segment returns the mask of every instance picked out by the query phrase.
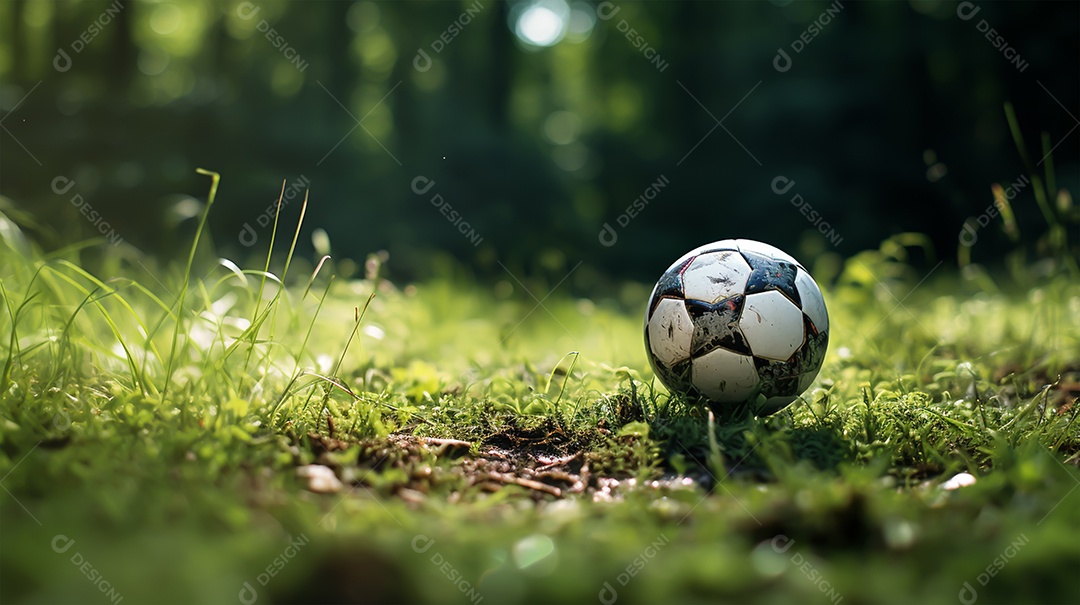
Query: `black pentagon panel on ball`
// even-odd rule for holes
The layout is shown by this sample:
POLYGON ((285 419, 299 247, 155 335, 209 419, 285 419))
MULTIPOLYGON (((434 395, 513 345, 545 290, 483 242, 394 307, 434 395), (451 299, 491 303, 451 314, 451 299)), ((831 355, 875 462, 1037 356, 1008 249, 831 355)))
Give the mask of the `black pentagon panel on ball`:
POLYGON ((679 362, 670 367, 666 366, 650 355, 650 362, 656 375, 670 392, 685 394, 691 398, 700 397, 700 394, 692 382, 692 368, 690 358, 679 362))
POLYGON ((650 301, 648 312, 650 318, 661 298, 675 298, 680 299, 684 297, 682 276, 684 272, 689 265, 696 257, 691 257, 676 266, 672 267, 662 275, 656 285, 650 301))
POLYGON ((694 329, 691 344, 691 357, 698 357, 719 348, 751 356, 751 350, 739 325, 745 299, 743 295, 736 295, 711 304, 695 300, 686 300, 686 308, 693 322, 694 329))
POLYGON ((782 292, 794 303, 801 308, 801 299, 795 283, 798 266, 783 260, 769 258, 753 253, 742 252, 752 270, 747 282, 745 293, 751 294, 773 290, 782 292))
POLYGON ((787 361, 778 361, 754 357, 755 367, 761 380, 760 393, 767 398, 782 396, 787 397, 799 395, 799 379, 802 372, 797 353, 793 358, 787 361))
POLYGON ((797 359, 802 373, 815 370, 821 366, 828 346, 828 331, 819 331, 810 318, 804 314, 805 338, 803 345, 794 354, 793 359, 797 359))

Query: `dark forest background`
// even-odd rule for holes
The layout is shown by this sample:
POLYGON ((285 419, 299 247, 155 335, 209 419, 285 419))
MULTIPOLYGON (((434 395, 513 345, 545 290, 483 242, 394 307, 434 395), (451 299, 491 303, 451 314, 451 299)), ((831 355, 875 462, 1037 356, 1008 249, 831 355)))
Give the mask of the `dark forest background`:
MULTIPOLYGON (((307 229, 324 228, 335 254, 360 259, 373 250, 389 250, 391 277, 424 278, 449 254, 481 276, 500 274, 499 264, 560 275, 578 262, 612 277, 655 278, 675 257, 703 242, 728 237, 760 238, 809 259, 825 254, 851 255, 901 231, 927 233, 941 257, 954 257, 962 225, 992 206, 991 184, 1010 185, 1026 174, 1002 107, 1012 103, 1033 164, 1043 157, 1043 136, 1053 151, 1056 188, 1077 191, 1080 3, 1072 2, 979 2, 970 20, 958 2, 584 2, 549 0, 514 2, 191 1, 165 2, 36 0, 0 2, 0 194, 34 218, 42 244, 53 249, 98 232, 70 201, 78 193, 132 246, 160 256, 176 255, 190 235, 192 214, 209 183, 194 168, 214 169, 224 176, 211 224, 218 254, 239 260, 264 254, 270 230, 257 224, 285 180, 311 184, 307 229), (670 183, 624 228, 616 217, 661 177, 670 183), (483 241, 468 238, 430 200, 438 193, 483 241), (831 240, 790 202, 797 193, 830 224, 831 240), (1020 58, 1013 62, 981 30, 985 21, 1020 58), (606 221, 618 232, 615 246, 603 246, 598 236, 606 221), (796 182, 783 196, 772 191, 778 175, 796 182), (793 62, 784 73, 773 67, 780 48, 793 62), (423 196, 413 192, 418 175, 435 183, 423 196), (242 243, 245 222, 260 238, 253 247, 242 243), (61 175, 75 183, 61 195, 52 184, 61 175), (805 31, 812 40, 797 54, 791 46, 805 31), (70 57, 70 68, 57 70, 59 49, 70 57), (80 35, 91 38, 75 53, 80 35)), ((1022 230, 1042 223, 1031 188, 1019 187, 1014 200, 1022 230)), ((1001 236, 987 228, 974 256, 993 260, 1001 236)), ((292 230, 301 205, 295 197, 283 213, 283 227, 292 230)))

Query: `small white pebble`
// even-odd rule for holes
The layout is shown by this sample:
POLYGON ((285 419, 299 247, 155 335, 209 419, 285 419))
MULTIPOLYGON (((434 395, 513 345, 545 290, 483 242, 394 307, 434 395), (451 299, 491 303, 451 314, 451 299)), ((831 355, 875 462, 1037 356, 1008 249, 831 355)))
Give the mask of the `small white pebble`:
POLYGON ((297 476, 307 479, 307 489, 313 492, 320 493, 335 493, 341 491, 343 486, 336 476, 333 470, 328 467, 321 465, 309 465, 297 467, 297 476))
POLYGON ((972 485, 976 483, 976 477, 966 472, 961 472, 939 486, 943 489, 948 490, 953 490, 972 485))

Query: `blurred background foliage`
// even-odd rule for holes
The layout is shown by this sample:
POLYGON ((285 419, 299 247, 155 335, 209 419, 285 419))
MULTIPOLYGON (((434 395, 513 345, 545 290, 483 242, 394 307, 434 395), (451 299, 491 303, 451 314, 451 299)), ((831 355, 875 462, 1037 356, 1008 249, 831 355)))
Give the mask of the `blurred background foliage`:
MULTIPOLYGON (((940 257, 955 257, 963 224, 992 207, 991 184, 1011 185, 1027 174, 1002 108, 1012 103, 1033 164, 1053 146, 1052 212, 1076 213, 1065 190, 1077 191, 1079 89, 1075 51, 1080 3, 983 2, 969 21, 958 16, 959 3, 931 0, 888 2, 574 2, 567 0, 392 2, 35 0, 0 2, 0 193, 18 207, 46 247, 57 248, 97 232, 71 201, 79 194, 130 246, 168 258, 188 241, 206 181, 193 170, 204 166, 224 175, 211 226, 218 254, 242 262, 265 252, 271 229, 264 223, 285 179, 293 193, 281 220, 288 231, 295 224, 305 183, 311 188, 306 230, 325 228, 334 256, 361 259, 370 251, 386 249, 391 278, 423 279, 454 257, 482 278, 508 278, 499 265, 557 279, 584 260, 568 284, 577 291, 594 287, 600 277, 652 279, 682 252, 709 240, 741 236, 771 242, 807 260, 850 256, 901 232, 925 233, 940 257), (653 182, 669 182, 625 227, 617 219, 653 182), (834 230, 824 234, 790 201, 798 193, 834 230), (982 32, 984 20, 1028 67, 1018 68, 982 32), (437 193, 469 224, 455 223, 431 202, 437 193), (603 246, 597 237, 606 222, 618 233, 615 246, 603 246), (773 67, 780 48, 793 62, 784 73, 773 67), (796 183, 782 195, 773 191, 778 175, 796 183), (796 54, 791 46, 803 33, 812 40, 796 54), (58 194, 58 175, 74 183, 58 194), (824 23, 829 6, 841 10, 824 23)), ((1011 201, 1021 234, 1046 230, 1031 187, 1020 187, 1011 201)), ((975 260, 1000 259, 1009 236, 999 228, 980 230, 975 260)))

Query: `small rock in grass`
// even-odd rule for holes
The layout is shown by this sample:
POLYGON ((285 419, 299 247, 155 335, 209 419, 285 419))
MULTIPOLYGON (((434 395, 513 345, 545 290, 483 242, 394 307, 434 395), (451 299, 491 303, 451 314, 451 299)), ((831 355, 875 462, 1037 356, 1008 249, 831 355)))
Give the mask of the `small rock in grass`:
POLYGON ((397 492, 398 496, 407 502, 414 504, 419 504, 423 502, 425 498, 425 494, 419 491, 404 487, 400 487, 397 492))
POLYGON ((953 490, 972 485, 976 483, 976 477, 966 472, 961 472, 945 482, 941 484, 940 488, 947 490, 953 490))
POLYGON ((336 493, 342 490, 343 486, 341 482, 336 476, 333 470, 326 466, 313 464, 299 467, 297 469, 297 476, 307 480, 307 489, 313 492, 320 493, 336 493))

